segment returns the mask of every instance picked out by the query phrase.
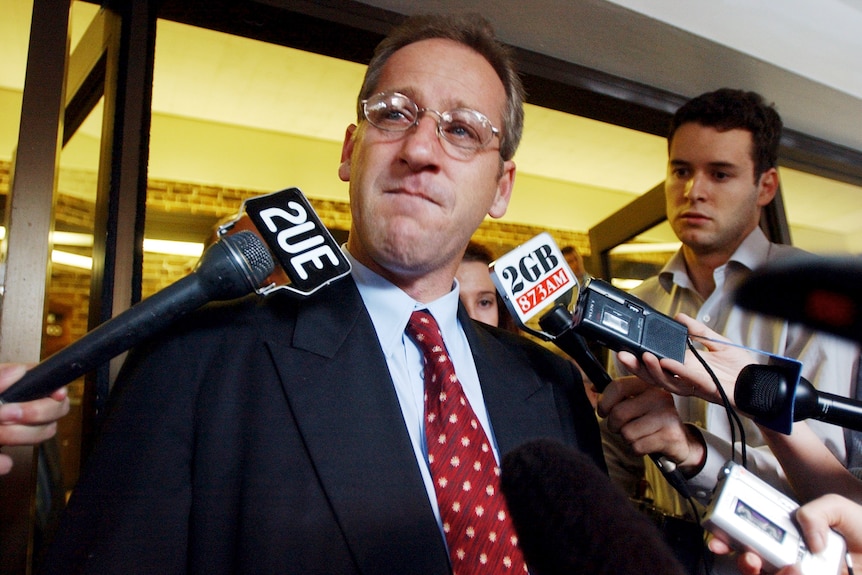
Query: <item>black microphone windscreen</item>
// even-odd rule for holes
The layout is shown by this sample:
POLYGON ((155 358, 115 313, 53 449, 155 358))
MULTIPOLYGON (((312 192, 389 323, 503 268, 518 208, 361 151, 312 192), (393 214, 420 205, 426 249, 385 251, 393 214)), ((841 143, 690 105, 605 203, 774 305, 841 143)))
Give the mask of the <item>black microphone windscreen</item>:
POLYGON ((218 301, 241 297, 262 286, 263 282, 275 269, 275 261, 263 241, 252 231, 244 230, 221 238, 204 252, 193 273, 200 282, 200 288, 206 295, 206 301, 218 301))
POLYGON ((752 364, 744 367, 739 373, 734 390, 734 400, 738 408, 750 415, 769 418, 776 417, 791 406, 787 404, 789 392, 787 378, 781 370, 770 366, 752 364))
POLYGON ((535 575, 579 574, 608 575, 628 575, 648 573, 661 573, 665 575, 681 575, 685 572, 655 525, 632 504, 621 490, 585 455, 556 441, 541 439, 526 443, 506 454, 502 462, 501 490, 506 500, 527 564, 535 575))
POLYGON ((264 244, 254 233, 247 231, 242 231, 230 236, 226 236, 222 241, 234 244, 240 254, 247 264, 250 271, 250 279, 253 289, 261 285, 267 276, 271 274, 276 265, 270 252, 264 244))

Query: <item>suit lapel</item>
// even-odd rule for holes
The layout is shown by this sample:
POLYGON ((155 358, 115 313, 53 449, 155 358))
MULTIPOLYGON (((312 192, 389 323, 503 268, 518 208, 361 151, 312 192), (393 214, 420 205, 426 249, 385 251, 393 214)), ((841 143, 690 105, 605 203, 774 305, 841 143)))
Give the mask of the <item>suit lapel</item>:
POLYGON ((542 437, 561 438, 563 432, 557 415, 552 386, 540 379, 527 363, 518 358, 511 346, 504 345, 485 330, 476 327, 463 309, 458 311, 473 353, 479 379, 482 384, 483 395, 497 444, 501 456, 530 439, 542 437))
POLYGON ((288 401, 317 474, 362 571, 369 573, 392 571, 391 561, 399 557, 410 558, 415 569, 417 559, 429 558, 421 570, 430 573, 436 565, 447 566, 445 548, 424 487, 386 363, 370 319, 353 282, 348 280, 321 292, 300 306, 292 345, 271 343, 288 401), (380 565, 381 560, 388 560, 390 565, 380 565))

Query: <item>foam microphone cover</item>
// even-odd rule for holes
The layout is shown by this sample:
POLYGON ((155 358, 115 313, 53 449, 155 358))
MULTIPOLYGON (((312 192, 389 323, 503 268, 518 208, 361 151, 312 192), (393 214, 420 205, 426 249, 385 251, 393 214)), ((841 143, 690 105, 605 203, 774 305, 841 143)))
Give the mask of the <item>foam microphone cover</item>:
POLYGON ((535 575, 579 574, 616 575, 659 573, 666 575, 684 575, 684 570, 654 524, 634 507, 622 491, 585 455, 554 440, 540 439, 523 444, 505 455, 502 462, 501 490, 506 500, 520 544, 531 573, 535 575))
POLYGON ((780 416, 783 412, 792 410, 794 394, 786 375, 777 367, 753 364, 744 367, 739 373, 734 390, 734 400, 739 409, 750 415, 758 417, 774 418, 780 416))
POLYGON ((802 254, 770 262, 753 271, 734 293, 734 298, 737 304, 750 310, 804 324, 816 330, 825 331, 858 342, 862 342, 862 292, 859 288, 862 283, 862 258, 857 255, 841 256, 825 256, 810 254, 802 254))

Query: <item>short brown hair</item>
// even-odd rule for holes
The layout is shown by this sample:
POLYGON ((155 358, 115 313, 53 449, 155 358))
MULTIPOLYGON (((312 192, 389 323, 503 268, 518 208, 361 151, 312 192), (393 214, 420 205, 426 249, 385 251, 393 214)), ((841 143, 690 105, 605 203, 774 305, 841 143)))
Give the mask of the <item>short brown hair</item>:
POLYGON ((751 132, 752 137, 752 159, 754 163, 756 179, 770 168, 777 167, 778 153, 783 123, 773 104, 767 104, 760 94, 754 92, 725 88, 694 97, 676 111, 672 119, 668 137, 669 147, 678 128, 685 123, 695 123, 722 131, 741 129, 751 132))
POLYGON ((490 249, 483 245, 471 240, 466 249, 462 261, 470 262, 475 261, 481 262, 487 265, 491 264, 496 259, 490 249))

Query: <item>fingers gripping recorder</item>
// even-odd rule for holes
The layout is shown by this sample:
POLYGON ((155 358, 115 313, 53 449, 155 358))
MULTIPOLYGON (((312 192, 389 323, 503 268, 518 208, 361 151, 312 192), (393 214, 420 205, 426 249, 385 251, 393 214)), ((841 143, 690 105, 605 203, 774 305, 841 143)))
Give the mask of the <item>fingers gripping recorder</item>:
POLYGON ((62 349, 31 369, 16 383, 0 394, 0 404, 25 401, 43 397, 166 328, 185 315, 208 302, 235 299, 255 291, 263 296, 279 289, 285 289, 303 297, 350 273, 350 264, 298 188, 291 188, 245 201, 236 219, 218 228, 219 239, 206 250, 192 273, 105 322, 72 344, 62 349))
POLYGON ((777 569, 788 565, 797 564, 803 575, 830 575, 839 573, 846 549, 846 543, 839 534, 831 530, 827 534, 826 548, 815 555, 809 550, 793 518, 793 514, 800 505, 774 488, 740 465, 728 462, 720 473, 713 497, 704 515, 704 527, 722 538, 734 548, 740 551, 755 551, 773 568, 777 569))
MULTIPOLYGON (((615 351, 629 351, 638 356, 648 351, 661 358, 668 357, 683 362, 688 332, 683 325, 660 313, 638 299, 599 279, 589 278, 583 287, 579 285, 556 244, 549 234, 543 232, 490 264, 492 278, 508 309, 522 329, 544 340, 552 342, 575 360, 598 390, 602 391, 612 379, 588 348, 585 338, 594 341, 615 351), (568 310, 569 295, 575 289, 578 293, 574 310, 568 310), (538 327, 534 322, 538 315, 538 327)), ((651 457, 671 485, 686 497, 691 497, 684 478, 674 463, 654 453, 651 457)))

